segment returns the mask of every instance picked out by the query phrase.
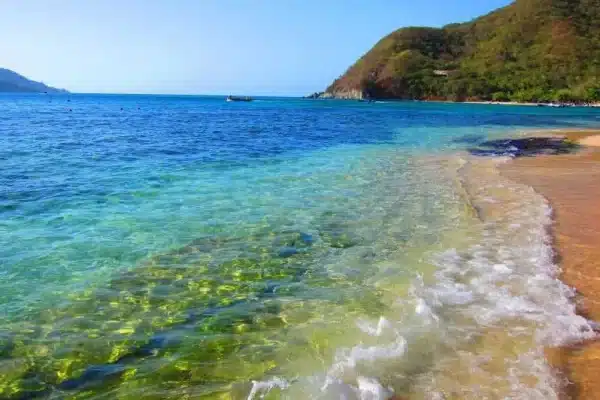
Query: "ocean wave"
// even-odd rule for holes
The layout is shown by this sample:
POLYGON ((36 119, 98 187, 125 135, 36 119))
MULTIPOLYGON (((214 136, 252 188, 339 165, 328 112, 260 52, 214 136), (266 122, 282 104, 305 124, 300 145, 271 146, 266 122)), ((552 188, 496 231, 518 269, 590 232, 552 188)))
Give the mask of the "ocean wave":
POLYGON ((478 238, 468 246, 452 248, 431 254, 430 261, 437 269, 431 274, 416 274, 405 296, 398 296, 392 312, 373 320, 359 318, 353 322, 361 333, 355 346, 341 347, 324 373, 282 382, 279 377, 254 384, 249 398, 263 397, 277 389, 283 398, 331 399, 335 398, 381 400, 394 398, 441 399, 462 398, 557 399, 564 383, 545 359, 545 348, 566 345, 595 337, 594 324, 576 313, 573 290, 558 279, 560 269, 555 260, 549 229, 552 219, 552 210, 548 203, 530 188, 510 182, 499 175, 495 167, 500 160, 485 161, 470 159, 466 168, 461 170, 472 204, 481 210, 478 238))

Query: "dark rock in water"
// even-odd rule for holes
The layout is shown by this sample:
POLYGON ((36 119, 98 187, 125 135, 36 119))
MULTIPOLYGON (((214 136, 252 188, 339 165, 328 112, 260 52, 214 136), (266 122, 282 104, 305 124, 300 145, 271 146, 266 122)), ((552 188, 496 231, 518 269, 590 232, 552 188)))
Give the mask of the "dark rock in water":
POLYGON ((541 155, 545 154, 550 155, 567 154, 575 151, 581 147, 578 144, 562 138, 554 137, 527 137, 529 138, 507 139, 501 139, 486 141, 481 143, 476 147, 469 148, 468 150, 471 154, 481 156, 508 156, 517 157, 541 155))
POLYGON ((20 383, 20 389, 19 394, 15 397, 11 397, 11 399, 16 399, 20 400, 41 398, 49 396, 52 391, 52 387, 43 381, 40 375, 36 372, 29 370, 23 377, 20 383))
POLYGON ((160 333, 155 335, 145 344, 139 347, 132 349, 131 352, 124 355, 115 362, 118 364, 125 364, 136 360, 153 356, 157 355, 159 350, 165 348, 168 342, 168 337, 164 334, 160 333))
POLYGON ((280 249, 278 253, 278 256, 284 258, 290 257, 299 253, 299 251, 297 248, 293 247, 284 247, 280 249))
POLYGON ((42 398, 48 398, 48 397, 52 392, 52 388, 49 387, 42 390, 37 391, 33 390, 26 390, 28 389, 23 390, 15 397, 11 397, 12 400, 28 400, 42 398))
POLYGON ((0 332, 0 358, 3 358, 10 357, 12 352, 14 348, 14 341, 12 335, 8 332, 0 332))
POLYGON ((209 254, 226 248, 237 251, 249 257, 266 249, 271 252, 274 256, 289 256, 287 250, 282 253, 281 249, 286 248, 295 248, 299 250, 312 246, 313 242, 312 235, 304 232, 292 230, 286 231, 274 231, 266 230, 247 237, 210 237, 197 239, 182 247, 165 254, 153 257, 152 264, 164 265, 169 267, 175 264, 189 264, 202 257, 202 254, 209 254))
POLYGON ((159 351, 171 343, 167 336, 168 332, 164 333, 159 333, 154 336, 145 344, 139 347, 133 349, 113 363, 98 365, 93 365, 87 368, 79 377, 67 380, 61 383, 57 386, 59 389, 68 391, 73 390, 84 389, 103 384, 112 379, 117 379, 125 372, 127 368, 126 364, 157 355, 159 351))
POLYGON ((126 370, 125 366, 121 364, 106 364, 102 365, 89 366, 78 378, 70 379, 63 382, 58 385, 59 389, 66 390, 72 390, 92 387, 97 385, 104 384, 107 380, 119 378, 126 370))
POLYGON ((346 233, 337 235, 337 234, 326 236, 325 240, 329 242, 330 246, 334 248, 339 248, 343 249, 352 247, 358 244, 357 241, 347 234, 346 233))
POLYGON ((279 284, 273 282, 269 282, 267 285, 267 286, 264 291, 264 294, 274 294, 276 291, 280 286, 279 284))
POLYGON ((322 217, 321 225, 319 229, 319 233, 321 237, 330 247, 337 248, 347 248, 355 246, 359 243, 359 239, 352 231, 352 218, 347 215, 330 212, 325 212, 322 217))
POLYGON ((371 260, 375 259, 376 255, 376 253, 371 249, 367 249, 360 254, 360 258, 363 260, 371 260))
POLYGON ((313 243, 313 239, 312 235, 302 232, 300 232, 300 239, 305 243, 308 245, 310 245, 313 243))
POLYGON ((312 235, 298 231, 287 231, 277 234, 272 243, 273 248, 276 249, 276 253, 278 257, 286 258, 303 252, 314 243, 312 235))
POLYGON ((285 231, 277 234, 273 242, 273 246, 278 247, 288 247, 303 248, 311 246, 313 244, 313 240, 312 235, 299 231, 285 231))
POLYGON ((311 99, 317 99, 321 98, 324 93, 325 92, 315 92, 309 95, 304 97, 304 98, 311 99))

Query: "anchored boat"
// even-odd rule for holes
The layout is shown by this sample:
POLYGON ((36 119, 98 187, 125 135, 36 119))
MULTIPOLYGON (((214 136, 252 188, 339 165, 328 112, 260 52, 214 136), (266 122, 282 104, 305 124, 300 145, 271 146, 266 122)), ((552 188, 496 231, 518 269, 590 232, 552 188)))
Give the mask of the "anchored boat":
POLYGON ((251 97, 246 96, 242 97, 238 96, 231 96, 231 95, 226 98, 227 103, 228 102, 249 102, 253 100, 251 97))

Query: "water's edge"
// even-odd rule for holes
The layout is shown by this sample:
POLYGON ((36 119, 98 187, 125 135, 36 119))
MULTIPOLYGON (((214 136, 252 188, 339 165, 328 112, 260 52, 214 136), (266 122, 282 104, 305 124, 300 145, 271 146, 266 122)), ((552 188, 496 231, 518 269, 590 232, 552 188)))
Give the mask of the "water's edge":
MULTIPOLYGON (((590 319, 590 316, 585 314, 579 307, 583 299, 581 293, 576 292, 577 288, 573 288, 573 293, 572 300, 578 315, 589 320, 590 325, 597 334, 582 338, 578 341, 567 342, 562 346, 549 348, 546 354, 548 362, 553 368, 561 383, 559 390, 559 398, 566 400, 576 400, 584 397, 579 392, 580 379, 585 379, 585 377, 574 375, 575 372, 580 373, 582 371, 574 371, 570 361, 573 351, 581 351, 581 347, 593 343, 598 339, 599 325, 598 321, 590 319)), ((555 227, 556 223, 555 209, 552 206, 552 201, 533 185, 525 182, 520 173, 518 168, 527 168, 521 165, 515 170, 513 169, 510 174, 500 168, 499 172, 504 178, 521 185, 527 186, 546 202, 548 203, 551 210, 551 220, 547 227, 547 234, 550 238, 550 243, 553 249, 554 257, 554 263, 559 266, 561 265, 561 249, 556 238, 557 231, 555 227)), ((542 134, 561 135, 563 130, 545 130, 538 132, 542 134)), ((563 271, 559 267, 558 274, 558 279, 562 280, 561 276, 563 271)), ((584 152, 589 152, 589 149, 583 149, 584 152)), ((509 160, 510 164, 515 160, 509 160)), ((579 366, 580 370, 583 368, 579 366)))

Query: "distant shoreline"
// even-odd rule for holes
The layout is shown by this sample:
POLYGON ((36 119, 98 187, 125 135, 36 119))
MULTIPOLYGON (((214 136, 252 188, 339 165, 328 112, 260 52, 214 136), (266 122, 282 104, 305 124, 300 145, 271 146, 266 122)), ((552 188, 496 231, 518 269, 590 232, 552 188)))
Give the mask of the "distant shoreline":
POLYGON ((600 108, 600 102, 588 103, 562 102, 522 102, 512 101, 472 100, 458 101, 438 99, 413 99, 391 98, 380 98, 362 97, 354 92, 335 95, 331 93, 323 92, 317 92, 310 95, 301 97, 305 99, 318 100, 341 100, 361 102, 413 102, 436 103, 459 104, 471 104, 494 105, 517 106, 529 106, 555 108, 580 107, 585 107, 600 108))
MULTIPOLYGON (((555 108, 578 107, 585 107, 600 108, 600 103, 579 104, 573 103, 545 103, 523 102, 517 102, 509 101, 505 102, 493 101, 465 101, 461 102, 445 101, 439 101, 446 103, 458 103, 473 104, 496 105, 519 106, 531 106, 542 107, 555 108)), ((422 100, 425 102, 436 102, 438 101, 432 100, 422 100)))

